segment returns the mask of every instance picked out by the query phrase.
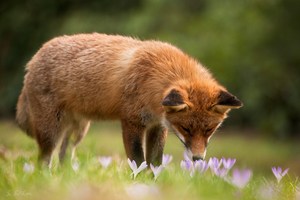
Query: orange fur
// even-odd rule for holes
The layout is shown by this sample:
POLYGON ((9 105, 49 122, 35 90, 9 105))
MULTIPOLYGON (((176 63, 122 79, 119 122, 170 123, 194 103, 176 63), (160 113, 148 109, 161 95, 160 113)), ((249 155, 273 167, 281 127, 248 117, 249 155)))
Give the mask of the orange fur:
POLYGON ((63 142, 61 148, 60 158, 62 161, 69 138, 73 133, 77 139, 74 148, 86 134, 90 120, 113 119, 120 119, 122 123, 124 145, 128 157, 135 160, 139 163, 145 159, 149 162, 160 162, 168 127, 172 128, 181 139, 189 150, 197 157, 202 156, 208 139, 225 117, 229 109, 241 106, 237 104, 229 107, 222 112, 215 112, 213 108, 217 107, 221 91, 227 90, 219 85, 206 68, 177 48, 169 44, 157 41, 142 41, 128 37, 107 35, 94 33, 57 37, 44 44, 27 65, 23 89, 20 95, 17 107, 17 120, 21 128, 36 139, 40 148, 40 159, 50 164, 53 150, 61 138, 63 142), (167 101, 171 106, 162 105, 163 99, 174 97, 180 100, 181 108, 177 102, 167 101), (186 127, 193 133, 188 134, 181 127, 186 127), (146 140, 146 152, 144 153, 143 144, 146 140), (205 132, 208 128, 212 129, 210 134, 205 132), (177 92, 170 93, 172 90, 177 92))

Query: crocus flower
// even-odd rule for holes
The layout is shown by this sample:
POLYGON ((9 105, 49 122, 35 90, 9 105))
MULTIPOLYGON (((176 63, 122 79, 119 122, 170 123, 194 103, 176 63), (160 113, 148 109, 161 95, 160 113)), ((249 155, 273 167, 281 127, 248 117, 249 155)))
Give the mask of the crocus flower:
POLYGON ((198 160, 194 162, 194 166, 195 170, 201 173, 202 174, 206 172, 209 166, 207 162, 203 160, 198 160))
POLYGON ((221 159, 224 167, 225 168, 228 170, 230 170, 232 168, 236 161, 236 159, 227 158, 229 159, 227 159, 223 158, 221 159))
POLYGON ((233 172, 232 177, 230 182, 235 186, 241 189, 245 187, 250 180, 252 175, 252 171, 248 169, 242 170, 235 169, 233 172))
POLYGON ((162 166, 165 167, 172 161, 173 157, 173 156, 168 154, 164 154, 162 160, 162 166))
POLYGON ((80 166, 78 161, 73 161, 71 165, 72 165, 72 169, 76 172, 79 170, 79 166, 80 166))
POLYGON ((164 167, 162 165, 158 166, 154 166, 151 164, 150 163, 150 167, 154 175, 154 179, 156 180, 159 175, 162 171, 164 167))
POLYGON ((187 154, 189 154, 188 151, 184 151, 183 156, 185 161, 186 160, 192 161, 189 155, 187 154))
POLYGON ((23 171, 26 173, 31 173, 29 174, 33 173, 34 169, 34 165, 30 163, 24 163, 23 167, 23 171))
POLYGON ((217 171, 220 167, 222 163, 222 160, 217 159, 219 158, 214 157, 212 158, 210 158, 208 162, 208 164, 212 172, 215 173, 215 171, 217 171))
POLYGON ((228 174, 228 170, 225 168, 215 168, 214 170, 214 174, 219 177, 222 178, 223 178, 228 174))
POLYGON ((128 159, 128 163, 132 171, 133 177, 134 180, 138 174, 146 168, 147 168, 147 166, 146 161, 142 162, 140 166, 138 168, 136 162, 134 160, 130 161, 129 157, 128 159))
POLYGON ((289 169, 290 168, 288 168, 283 171, 282 172, 282 168, 279 167, 275 168, 277 167, 272 167, 272 171, 276 178, 278 182, 278 184, 281 180, 287 173, 289 169))
POLYGON ((189 160, 182 160, 180 165, 183 170, 185 170, 189 172, 191 177, 194 175, 194 165, 193 161, 189 160))
POLYGON ((99 157, 98 160, 102 167, 105 169, 111 164, 112 160, 112 158, 108 156, 102 156, 104 157, 99 157))
POLYGON ((193 170, 194 166, 193 167, 193 162, 190 160, 182 160, 180 165, 183 170, 189 171, 193 170))

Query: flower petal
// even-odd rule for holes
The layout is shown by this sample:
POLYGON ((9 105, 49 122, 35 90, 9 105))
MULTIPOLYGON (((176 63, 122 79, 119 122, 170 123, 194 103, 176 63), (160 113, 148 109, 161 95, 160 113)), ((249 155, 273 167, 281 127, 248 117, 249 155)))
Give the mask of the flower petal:
POLYGON ((108 156, 102 156, 104 157, 99 157, 98 162, 99 160, 99 162, 103 168, 107 168, 111 163, 112 162, 112 158, 108 156))
POLYGON ((278 182, 280 182, 281 178, 282 180, 282 174, 281 176, 282 169, 279 167, 275 168, 277 167, 272 167, 272 171, 278 182))
POLYGON ((130 167, 132 171, 136 171, 137 170, 137 166, 135 161, 134 160, 130 161, 129 157, 127 160, 130 167))
POLYGON ((282 175, 282 177, 286 175, 288 173, 289 169, 290 168, 288 168, 284 170, 281 175, 282 175))
POLYGON ((214 174, 215 172, 215 175, 221 178, 225 177, 227 175, 228 171, 226 168, 217 168, 219 169, 215 169, 214 174))
POLYGON ((162 165, 154 167, 151 163, 150 166, 150 167, 154 175, 154 176, 155 181, 164 168, 162 165))
POLYGON ((231 183, 237 187, 242 188, 244 188, 250 180, 252 175, 252 171, 248 169, 242 170, 235 169, 233 172, 231 180, 231 183))
POLYGON ((26 173, 33 173, 34 169, 34 165, 30 163, 24 163, 23 167, 23 171, 26 173))
POLYGON ((201 173, 207 172, 206 171, 208 168, 209 167, 207 162, 203 160, 197 160, 196 162, 195 160, 194 166, 197 171, 201 173))
POLYGON ((181 164, 181 168, 185 170, 189 171, 193 170, 194 166, 193 167, 193 162, 190 160, 182 160, 180 166, 181 164))
MULTIPOLYGON (((148 165, 147 165, 146 161, 142 162, 141 165, 137 168, 136 172, 137 174, 144 170, 146 168, 147 168, 148 165)), ((135 163, 135 165, 136 165, 136 164, 135 163)))
POLYGON ((173 157, 173 156, 168 154, 164 154, 162 160, 162 165, 165 167, 172 161, 173 157))
POLYGON ((235 163, 236 161, 236 159, 227 158, 229 159, 222 158, 221 161, 222 159, 223 166, 227 169, 231 169, 235 163))
POLYGON ((187 150, 185 150, 183 156, 184 156, 184 160, 187 160, 192 161, 190 156, 189 155, 189 151, 187 150))
POLYGON ((150 168, 152 171, 153 173, 155 171, 155 167, 150 163, 150 168))

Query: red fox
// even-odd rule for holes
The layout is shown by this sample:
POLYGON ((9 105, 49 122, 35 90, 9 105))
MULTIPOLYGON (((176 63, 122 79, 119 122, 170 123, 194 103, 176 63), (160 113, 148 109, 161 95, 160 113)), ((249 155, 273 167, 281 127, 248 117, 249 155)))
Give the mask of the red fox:
POLYGON ((75 137, 72 152, 72 158, 77 145, 87 133, 91 120, 119 119, 122 125, 123 141, 128 158, 140 163, 145 160, 149 163, 160 164, 168 129, 173 130, 194 160, 204 159, 206 151, 206 147, 210 138, 226 117, 229 110, 233 108, 239 108, 243 103, 230 93, 213 78, 210 72, 197 61, 170 44, 158 41, 143 41, 129 37, 94 33, 59 37, 55 38, 44 44, 27 64, 24 85, 18 100, 16 118, 20 127, 37 141, 39 148, 39 160, 51 166, 53 150, 58 146, 60 147, 59 160, 63 161, 70 137, 75 137))

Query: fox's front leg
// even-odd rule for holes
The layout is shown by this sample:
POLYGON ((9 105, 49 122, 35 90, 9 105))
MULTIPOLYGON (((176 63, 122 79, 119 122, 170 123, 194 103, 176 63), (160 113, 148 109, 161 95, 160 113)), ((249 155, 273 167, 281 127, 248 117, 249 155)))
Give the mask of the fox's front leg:
POLYGON ((151 163, 155 165, 160 165, 162 161, 163 152, 166 139, 168 130, 164 127, 160 125, 156 125, 147 130, 146 141, 146 160, 148 165, 151 163))
POLYGON ((135 161, 139 166, 145 159, 144 160, 143 144, 143 140, 145 129, 145 127, 141 124, 140 123, 129 120, 122 120, 123 140, 127 156, 130 160, 135 160, 135 161))

